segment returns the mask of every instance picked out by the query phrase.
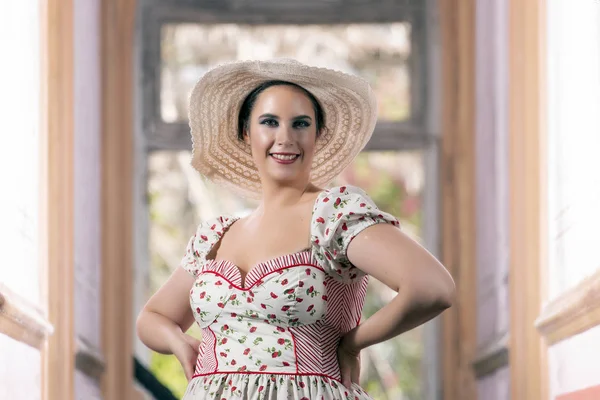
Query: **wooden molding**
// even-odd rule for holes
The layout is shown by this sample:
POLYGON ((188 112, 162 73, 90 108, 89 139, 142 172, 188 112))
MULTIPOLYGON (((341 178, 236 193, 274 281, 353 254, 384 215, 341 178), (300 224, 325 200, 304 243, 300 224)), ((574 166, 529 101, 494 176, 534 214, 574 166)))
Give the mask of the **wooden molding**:
POLYGON ((442 261, 455 279, 457 290, 457 299, 454 306, 442 315, 443 332, 443 391, 445 400, 468 400, 476 398, 476 382, 472 363, 476 353, 476 314, 477 300, 476 296, 475 227, 475 59, 475 0, 438 0, 441 38, 442 62, 442 156, 440 174, 442 209, 442 261))
POLYGON ((133 144, 134 68, 136 0, 105 0, 101 2, 102 122, 102 148, 101 152, 102 198, 101 222, 102 230, 102 312, 101 316, 102 336, 102 349, 106 367, 101 383, 104 399, 130 399, 133 394, 133 330, 134 322, 132 313, 133 289, 133 165, 135 156, 133 144))
MULTIPOLYGON (((382 151, 400 148, 404 150, 422 149, 428 146, 435 139, 434 135, 428 132, 423 124, 418 121, 407 120, 407 121, 396 122, 382 121, 378 122, 374 130, 372 137, 365 147, 364 151, 382 151)), ((161 121, 152 124, 152 128, 148 130, 147 151, 170 150, 176 151, 187 150, 191 150, 192 146, 189 125, 188 123, 165 123, 161 121)))
POLYGON ((77 351, 75 357, 75 365, 77 369, 85 374, 89 377, 99 382, 105 370, 105 362, 103 357, 99 350, 94 348, 85 341, 79 338, 77 341, 77 351))
POLYGON ((477 350, 477 354, 473 363, 473 367, 477 379, 487 376, 508 365, 509 359, 509 352, 508 348, 509 338, 508 334, 503 336, 484 346, 483 346, 477 350))
POLYGON ((546 176, 548 167, 546 157, 547 134, 545 126, 545 68, 546 64, 545 49, 545 1, 531 0, 509 0, 509 45, 508 49, 509 69, 509 209, 510 264, 509 269, 510 335, 510 366, 511 400, 548 399, 548 376, 547 353, 543 339, 534 326, 546 294, 547 246, 546 236, 548 229, 546 176))
POLYGON ((7 335, 16 340, 40 350, 42 350, 48 336, 53 332, 53 328, 49 321, 43 316, 43 312, 1 283, 0 284, 0 332, 7 335))
POLYGON ((155 2, 159 11, 163 11, 160 15, 164 20, 191 23, 201 23, 205 24, 224 23, 251 24, 315 24, 364 23, 383 23, 409 20, 416 10, 424 7, 422 0, 412 0, 326 1, 316 0, 291 2, 271 1, 258 1, 232 0, 192 2, 185 0, 177 0, 169 3, 155 2))
POLYGON ((545 338, 548 345, 553 345, 563 340, 585 331, 593 327, 600 325, 600 269, 591 276, 587 278, 574 287, 568 290, 544 307, 543 311, 536 322, 536 326, 539 331, 545 338))
POLYGON ((41 91, 40 170, 41 183, 40 238, 42 300, 47 307, 48 319, 54 328, 54 332, 49 338, 42 354, 43 364, 42 386, 44 399, 74 400, 74 356, 75 352, 74 333, 74 106, 74 0, 50 0, 40 2, 40 41, 42 66, 41 91))

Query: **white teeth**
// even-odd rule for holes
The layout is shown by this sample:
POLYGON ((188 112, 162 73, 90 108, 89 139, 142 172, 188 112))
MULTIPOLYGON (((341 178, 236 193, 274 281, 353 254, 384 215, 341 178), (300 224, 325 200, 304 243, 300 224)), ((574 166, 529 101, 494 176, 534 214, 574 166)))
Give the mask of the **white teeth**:
POLYGON ((285 160, 287 161, 295 159, 298 156, 296 155, 288 155, 272 154, 273 157, 280 160, 285 160))

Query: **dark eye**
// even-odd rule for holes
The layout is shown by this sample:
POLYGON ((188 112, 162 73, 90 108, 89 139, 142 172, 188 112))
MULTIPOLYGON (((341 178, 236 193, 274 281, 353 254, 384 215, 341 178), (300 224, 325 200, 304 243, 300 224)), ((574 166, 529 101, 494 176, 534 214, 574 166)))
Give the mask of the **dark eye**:
POLYGON ((306 128, 310 126, 310 123, 307 121, 305 120, 295 121, 294 126, 296 128, 306 128))
POLYGON ((270 118, 268 118, 261 121, 261 124, 266 125, 272 127, 276 127, 278 126, 278 122, 274 119, 270 118))

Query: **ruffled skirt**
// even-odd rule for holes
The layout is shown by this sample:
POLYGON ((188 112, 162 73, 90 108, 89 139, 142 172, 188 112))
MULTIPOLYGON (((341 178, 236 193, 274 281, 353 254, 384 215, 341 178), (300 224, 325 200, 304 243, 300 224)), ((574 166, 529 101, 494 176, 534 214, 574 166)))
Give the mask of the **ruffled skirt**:
POLYGON ((185 394, 182 400, 227 400, 231 399, 252 400, 373 400, 358 384, 353 384, 351 388, 347 388, 339 382, 324 376, 312 375, 247 374, 242 373, 228 374, 217 374, 208 375, 195 377, 190 381, 185 394))

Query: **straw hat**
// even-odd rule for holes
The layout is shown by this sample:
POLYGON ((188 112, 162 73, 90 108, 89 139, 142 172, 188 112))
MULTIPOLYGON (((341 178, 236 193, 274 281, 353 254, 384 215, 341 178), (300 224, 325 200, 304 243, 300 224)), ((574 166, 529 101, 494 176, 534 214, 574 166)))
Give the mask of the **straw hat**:
POLYGON ((282 80, 298 84, 313 94, 322 105, 325 115, 325 128, 317 140, 311 171, 311 182, 318 186, 326 186, 350 164, 370 139, 377 119, 377 103, 371 88, 365 80, 356 76, 328 69, 308 66, 293 60, 281 59, 270 61, 244 61, 225 64, 210 70, 196 84, 190 96, 189 119, 193 144, 192 166, 211 181, 225 186, 246 197, 259 198, 261 194, 261 182, 252 157, 250 145, 238 139, 238 117, 244 98, 257 86, 269 80, 282 80))

